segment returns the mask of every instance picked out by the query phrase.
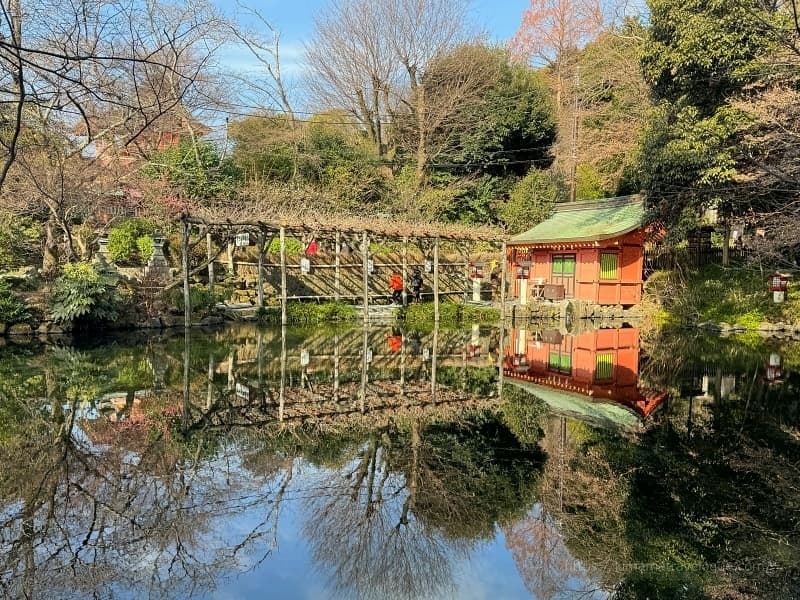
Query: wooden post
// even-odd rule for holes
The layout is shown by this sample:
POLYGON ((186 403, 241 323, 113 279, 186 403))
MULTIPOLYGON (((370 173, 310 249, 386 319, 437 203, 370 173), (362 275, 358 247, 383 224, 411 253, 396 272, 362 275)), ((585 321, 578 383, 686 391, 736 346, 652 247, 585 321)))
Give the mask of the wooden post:
POLYGON ((191 304, 189 276, 190 270, 189 230, 190 226, 187 220, 183 218, 182 223, 182 258, 183 280, 184 304, 184 325, 187 330, 191 327, 191 304))
POLYGON ((507 249, 506 242, 503 240, 501 248, 501 271, 500 294, 500 311, 501 323, 505 318, 505 313, 506 291, 507 282, 506 273, 508 264, 507 255, 506 257, 507 249))
POLYGON ((369 331, 365 326, 363 329, 362 356, 362 364, 361 385, 359 390, 360 400, 360 410, 362 414, 365 412, 365 405, 369 373, 369 363, 368 359, 369 345, 369 331))
POLYGON ((258 272, 257 283, 258 287, 257 294, 259 308, 264 308, 264 293, 263 268, 265 244, 265 235, 263 230, 259 230, 258 239, 258 272))
POLYGON ((337 403, 339 399, 340 381, 340 347, 338 333, 334 333, 334 360, 333 373, 334 377, 333 388, 333 400, 337 403))
POLYGON ((184 330, 183 385, 183 400, 182 423, 184 429, 188 429, 190 417, 190 392, 189 388, 190 370, 190 362, 191 342, 190 338, 191 330, 187 325, 184 330))
POLYGON ((214 397, 213 393, 214 381, 215 367, 215 363, 213 353, 209 354, 208 374, 207 372, 208 381, 206 407, 205 406, 207 413, 212 409, 214 397))
MULTIPOLYGON (((283 423, 284 417, 286 393, 287 358, 287 329, 284 323, 281 330, 281 351, 280 374, 279 403, 278 419, 280 423, 283 423)), ((283 236, 283 228, 281 228, 282 238, 283 236)))
POLYGON ((500 295, 500 321, 499 325, 500 329, 498 344, 498 399, 502 401, 503 397, 504 373, 504 358, 505 349, 504 345, 505 327, 505 319, 506 313, 505 309, 506 295, 506 271, 508 264, 506 253, 508 249, 504 240, 501 247, 501 272, 500 295))
POLYGON ((281 323, 284 327, 288 322, 287 311, 287 277, 286 254, 286 246, 285 227, 281 225, 279 234, 280 246, 281 289, 281 323))
POLYGON ((404 284, 402 292, 402 303, 404 307, 408 304, 407 299, 407 284, 408 274, 407 255, 408 237, 403 235, 402 258, 402 279, 404 284))
POLYGON ((435 405, 437 401, 437 355, 439 339, 439 329, 438 318, 434 325, 432 346, 431 353, 431 402, 435 405))
POLYGON ((369 238, 368 233, 364 230, 362 237, 362 248, 363 282, 363 320, 364 324, 369 324, 369 287, 368 257, 369 255, 369 238))
POLYGON ((227 244, 227 264, 229 273, 231 276, 235 274, 234 256, 235 252, 235 241, 233 238, 229 238, 227 244))
POLYGON ((337 230, 335 233, 335 270, 334 293, 334 299, 337 303, 340 301, 341 289, 341 259, 340 254, 341 236, 341 232, 337 230))
POLYGON ((212 246, 212 237, 210 232, 207 232, 206 235, 207 254, 208 264, 208 287, 209 291, 213 296, 215 287, 215 276, 213 259, 214 257, 212 246))
POLYGON ((439 239, 437 236, 434 241, 433 254, 433 270, 434 280, 433 284, 434 298, 434 322, 439 324, 440 318, 440 309, 439 286, 439 239))

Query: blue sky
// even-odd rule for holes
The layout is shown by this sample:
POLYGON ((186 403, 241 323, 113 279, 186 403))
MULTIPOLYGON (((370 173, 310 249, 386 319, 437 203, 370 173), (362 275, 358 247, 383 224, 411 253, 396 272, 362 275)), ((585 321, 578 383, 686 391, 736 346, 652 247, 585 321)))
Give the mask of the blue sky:
MULTIPOLYGON (((303 49, 303 44, 309 41, 313 31, 313 17, 325 8, 330 0, 243 0, 245 5, 259 11, 280 33, 281 67, 294 97, 301 97, 303 93, 298 91, 303 49)), ((471 8, 467 20, 473 30, 486 33, 490 41, 500 43, 507 41, 514 33, 519 26, 523 11, 530 5, 530 0, 472 0, 470 4, 471 8)), ((223 62, 238 70, 254 64, 252 59, 245 50, 227 53, 223 58, 223 62)), ((228 0, 214 0, 227 14, 232 12, 232 3, 228 0)))
MULTIPOLYGON (((248 0, 246 5, 254 8, 263 14, 282 34, 282 39, 289 44, 301 44, 308 39, 311 34, 314 15, 327 5, 328 0, 297 0, 293 2, 285 0, 248 0)), ((493 40, 500 41, 510 38, 519 25, 523 10, 530 4, 529 0, 472 0, 469 20, 481 29, 485 29, 493 40)), ((228 8, 231 4, 225 0, 216 0, 221 8, 228 8)))

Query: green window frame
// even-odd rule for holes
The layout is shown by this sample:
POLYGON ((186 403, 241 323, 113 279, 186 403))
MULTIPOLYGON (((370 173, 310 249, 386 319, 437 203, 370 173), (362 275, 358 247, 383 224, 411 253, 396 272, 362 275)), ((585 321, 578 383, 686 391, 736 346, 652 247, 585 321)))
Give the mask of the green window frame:
POLYGON ((619 253, 600 253, 600 280, 613 280, 618 279, 618 267, 619 253))
POLYGON ((558 276, 574 276, 575 272, 576 258, 576 254, 556 254, 551 257, 552 269, 552 274, 558 276))
POLYGON ((600 381, 613 379, 614 359, 613 353, 598 353, 596 357, 595 374, 595 380, 600 381))
POLYGON ((571 374, 571 353, 567 353, 555 351, 551 351, 548 356, 548 368, 549 370, 564 374, 571 374))

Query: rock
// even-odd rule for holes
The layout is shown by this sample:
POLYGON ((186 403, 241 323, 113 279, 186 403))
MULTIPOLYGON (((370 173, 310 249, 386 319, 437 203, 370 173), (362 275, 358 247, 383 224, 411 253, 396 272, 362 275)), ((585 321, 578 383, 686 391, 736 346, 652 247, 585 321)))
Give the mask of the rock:
POLYGON ((213 326, 222 324, 224 321, 223 317, 216 315, 209 315, 201 320, 200 323, 201 326, 213 326))
POLYGON ((21 336, 30 335, 34 332, 30 324, 24 323, 15 324, 8 328, 6 334, 10 336, 21 336))
POLYGON ((139 325, 143 328, 154 329, 160 329, 162 326, 161 319, 157 317, 146 319, 146 320, 139 325))
POLYGON ((772 332, 777 331, 777 329, 774 324, 766 322, 762 322, 757 328, 757 331, 762 332, 772 332))
POLYGON ((183 325, 184 321, 183 316, 179 317, 174 315, 165 315, 160 318, 161 327, 167 328, 171 328, 183 325))
POLYGON ((0 280, 7 282, 13 287, 18 287, 32 284, 38 277, 38 271, 36 267, 30 266, 26 266, 14 271, 11 271, 0 274, 0 280))

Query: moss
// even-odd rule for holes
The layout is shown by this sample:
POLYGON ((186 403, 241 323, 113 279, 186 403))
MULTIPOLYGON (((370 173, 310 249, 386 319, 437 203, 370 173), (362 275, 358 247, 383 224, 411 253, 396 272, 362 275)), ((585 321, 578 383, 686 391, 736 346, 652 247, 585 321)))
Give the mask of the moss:
POLYGON ((645 286, 645 300, 643 305, 657 326, 669 324, 694 324, 705 321, 734 324, 755 330, 763 321, 800 323, 800 294, 795 295, 790 292, 785 303, 774 304, 766 280, 760 272, 742 268, 725 268, 714 265, 692 272, 657 272, 650 277, 645 286))

